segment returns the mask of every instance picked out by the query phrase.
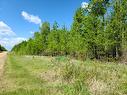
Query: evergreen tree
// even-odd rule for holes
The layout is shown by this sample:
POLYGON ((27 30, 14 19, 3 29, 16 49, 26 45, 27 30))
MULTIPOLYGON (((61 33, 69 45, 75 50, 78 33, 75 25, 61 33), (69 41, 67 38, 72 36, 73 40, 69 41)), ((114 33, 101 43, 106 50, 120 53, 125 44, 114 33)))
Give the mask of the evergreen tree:
POLYGON ((59 27, 57 22, 55 21, 53 25, 52 30, 57 31, 58 27, 59 27))
POLYGON ((72 28, 71 31, 73 32, 77 32, 81 34, 82 34, 83 31, 82 30, 83 24, 84 12, 82 8, 78 8, 76 12, 75 13, 73 20, 72 28))
POLYGON ((48 22, 44 22, 41 27, 40 29, 41 35, 42 39, 41 37, 42 42, 42 46, 43 46, 42 48, 43 54, 44 52, 47 47, 47 43, 48 35, 50 32, 50 24, 48 22))

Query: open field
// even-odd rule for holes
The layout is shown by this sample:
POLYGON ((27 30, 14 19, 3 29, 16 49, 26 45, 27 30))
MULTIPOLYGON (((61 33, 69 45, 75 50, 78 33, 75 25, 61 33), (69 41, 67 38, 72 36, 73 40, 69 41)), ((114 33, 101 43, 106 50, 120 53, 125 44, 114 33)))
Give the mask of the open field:
POLYGON ((23 56, 17 56, 9 54, 7 61, 4 68, 4 74, 0 81, 0 95, 127 95, 127 66, 123 64, 116 64, 112 63, 108 64, 109 63, 102 64, 101 62, 97 62, 88 60, 84 62, 79 61, 75 60, 71 60, 68 58, 61 56, 63 57, 54 57, 56 58, 48 57, 43 57, 23 56))

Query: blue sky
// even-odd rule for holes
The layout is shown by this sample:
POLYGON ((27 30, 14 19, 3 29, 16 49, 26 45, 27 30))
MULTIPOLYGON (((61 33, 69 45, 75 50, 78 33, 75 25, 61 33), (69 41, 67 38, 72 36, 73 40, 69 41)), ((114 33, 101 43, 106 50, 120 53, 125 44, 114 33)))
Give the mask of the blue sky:
POLYGON ((88 0, 0 0, 0 43, 8 49, 10 49, 14 46, 13 45, 18 43, 22 41, 23 40, 28 39, 28 38, 33 36, 33 34, 32 33, 39 30, 39 26, 41 22, 47 21, 51 23, 51 26, 55 20, 56 21, 57 21, 60 26, 65 24, 68 28, 70 27, 73 20, 74 13, 77 8, 81 6, 82 2, 88 2, 88 0))

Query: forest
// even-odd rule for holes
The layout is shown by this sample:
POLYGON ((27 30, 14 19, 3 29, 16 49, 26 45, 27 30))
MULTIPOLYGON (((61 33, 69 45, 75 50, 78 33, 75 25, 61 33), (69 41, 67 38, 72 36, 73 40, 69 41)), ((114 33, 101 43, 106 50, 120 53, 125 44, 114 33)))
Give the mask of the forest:
POLYGON ((42 23, 43 24, 39 27, 39 31, 34 33, 33 37, 26 41, 21 42, 21 43, 14 46, 12 50, 15 54, 24 55, 34 55, 55 56, 70 56, 75 58, 84 60, 88 58, 91 59, 98 59, 102 60, 104 59, 108 60, 112 59, 117 60, 126 56, 127 56, 127 0, 90 0, 88 6, 87 4, 83 7, 81 7, 77 8, 73 17, 73 22, 70 29, 66 28, 66 25, 61 26, 55 21, 53 25, 51 26, 49 22, 46 21, 42 23))

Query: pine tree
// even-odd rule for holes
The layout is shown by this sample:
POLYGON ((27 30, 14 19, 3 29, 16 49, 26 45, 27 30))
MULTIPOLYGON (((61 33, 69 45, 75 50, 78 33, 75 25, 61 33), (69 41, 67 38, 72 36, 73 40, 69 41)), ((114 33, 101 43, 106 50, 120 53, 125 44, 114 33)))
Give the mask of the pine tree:
POLYGON ((42 50, 44 54, 47 47, 47 43, 48 35, 50 32, 50 24, 48 22, 44 22, 40 28, 40 31, 42 39, 42 47, 43 45, 42 50))
POLYGON ((73 18, 73 22, 71 30, 73 32, 77 32, 81 34, 82 34, 82 28, 83 24, 84 12, 82 8, 78 8, 76 12, 75 13, 74 17, 73 18))

